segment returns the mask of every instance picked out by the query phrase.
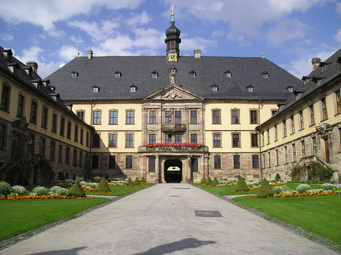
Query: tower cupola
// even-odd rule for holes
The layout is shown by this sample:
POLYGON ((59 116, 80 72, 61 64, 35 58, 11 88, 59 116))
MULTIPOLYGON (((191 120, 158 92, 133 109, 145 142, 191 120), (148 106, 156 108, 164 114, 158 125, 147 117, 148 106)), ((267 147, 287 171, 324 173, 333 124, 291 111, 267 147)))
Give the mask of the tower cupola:
POLYGON ((179 49, 179 45, 181 42, 180 35, 180 31, 179 29, 175 27, 174 22, 175 24, 174 17, 174 7, 172 6, 172 14, 171 26, 167 29, 165 33, 167 37, 165 40, 165 42, 167 45, 166 55, 167 55, 169 61, 177 61, 180 51, 179 49))

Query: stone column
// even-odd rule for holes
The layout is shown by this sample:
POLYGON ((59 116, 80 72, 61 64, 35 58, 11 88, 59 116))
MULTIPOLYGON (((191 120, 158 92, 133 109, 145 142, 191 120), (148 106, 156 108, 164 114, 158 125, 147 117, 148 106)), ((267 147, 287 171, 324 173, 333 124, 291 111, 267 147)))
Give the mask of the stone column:
POLYGON ((147 130, 148 120, 148 108, 144 107, 143 106, 142 115, 142 131, 143 129, 142 138, 142 146, 145 146, 147 144, 148 138, 147 139, 148 134, 147 130))
POLYGON ((187 182, 192 182, 191 169, 191 158, 189 155, 187 158, 187 182))
POLYGON ((183 141, 184 143, 188 143, 189 141, 189 129, 188 131, 189 125, 189 108, 187 107, 185 107, 183 111, 183 119, 182 124, 186 125, 186 131, 183 136, 183 141))
POLYGON ((165 178, 165 173, 164 164, 164 160, 161 160, 160 170, 161 172, 161 183, 166 183, 165 178))
POLYGON ((160 181, 160 162, 158 154, 156 157, 155 167, 156 177, 156 182, 159 183, 160 181))

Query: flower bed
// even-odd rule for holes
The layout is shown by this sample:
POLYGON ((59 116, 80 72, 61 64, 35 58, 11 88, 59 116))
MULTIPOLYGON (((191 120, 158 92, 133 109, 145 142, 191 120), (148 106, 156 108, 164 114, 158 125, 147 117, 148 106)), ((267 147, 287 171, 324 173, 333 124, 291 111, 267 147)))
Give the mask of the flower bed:
POLYGON ((50 195, 36 196, 38 195, 11 195, 7 197, 0 196, 0 200, 21 200, 25 199, 29 200, 40 199, 81 199, 85 200, 90 199, 94 199, 91 197, 80 197, 68 196, 50 195))
MULTIPOLYGON (((287 191, 280 194, 276 194, 272 196, 268 196, 268 198, 271 197, 277 198, 296 197, 303 197, 320 196, 324 196, 333 195, 333 196, 341 194, 341 192, 340 190, 330 191, 323 191, 319 190, 313 191, 315 190, 309 190, 309 192, 298 193, 298 192, 290 190, 287 191)), ((253 195, 249 197, 252 198, 256 198, 256 195, 253 195)))
MULTIPOLYGON (((270 186, 275 186, 284 185, 287 183, 274 183, 270 184, 270 186)), ((261 187, 259 186, 255 186, 257 187, 249 188, 249 190, 247 192, 253 191, 258 189, 261 187)), ((247 193, 243 191, 237 191, 239 192, 235 191, 232 191, 232 193, 247 193)), ((235 183, 234 185, 236 185, 235 183)), ((231 184, 230 186, 232 186, 231 184)))
POLYGON ((187 148, 185 147, 194 148, 201 148, 202 146, 202 144, 192 143, 149 143, 145 145, 147 146, 145 147, 150 148, 154 148, 158 147, 165 148, 169 147, 178 148, 187 148))

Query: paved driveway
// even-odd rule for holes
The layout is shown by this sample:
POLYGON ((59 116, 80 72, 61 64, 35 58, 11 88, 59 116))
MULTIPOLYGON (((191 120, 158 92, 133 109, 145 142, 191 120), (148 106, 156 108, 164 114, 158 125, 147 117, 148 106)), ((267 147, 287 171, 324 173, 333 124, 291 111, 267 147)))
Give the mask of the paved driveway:
POLYGON ((280 226, 270 222, 202 190, 187 184, 159 184, 151 187, 90 212, 80 217, 57 226, 1 251, 0 254, 12 255, 29 254, 65 254, 69 255, 74 254, 80 255, 87 254, 216 254, 315 254, 338 254, 303 237, 297 235, 280 226))

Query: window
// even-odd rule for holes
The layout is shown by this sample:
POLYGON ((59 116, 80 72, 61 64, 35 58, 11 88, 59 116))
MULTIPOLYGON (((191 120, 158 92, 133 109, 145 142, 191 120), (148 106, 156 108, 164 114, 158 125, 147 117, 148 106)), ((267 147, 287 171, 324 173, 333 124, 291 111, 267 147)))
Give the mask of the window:
POLYGON ((288 161, 288 153, 287 146, 284 146, 284 156, 285 162, 287 165, 288 161))
POLYGON ((268 163, 268 167, 272 166, 271 165, 271 161, 270 152, 268 152, 268 158, 267 156, 268 161, 267 159, 268 163))
POLYGON ((114 76, 116 77, 114 78, 121 78, 122 74, 118 71, 116 71, 114 76))
POLYGON ((225 71, 225 75, 227 78, 231 78, 232 77, 232 73, 230 71, 227 71, 226 73, 225 71))
POLYGON ((6 148, 6 136, 7 138, 6 126, 2 124, 0 124, 0 148, 1 150, 5 150, 6 148))
POLYGON ((43 105, 42 112, 41 127, 46 129, 47 127, 48 112, 48 108, 44 106, 43 105))
POLYGON ((84 121, 84 117, 85 111, 81 110, 76 112, 79 119, 82 119, 80 120, 84 121))
POLYGON ((89 132, 86 132, 86 146, 89 147, 89 132))
POLYGON ((175 134, 175 143, 181 143, 182 141, 182 135, 180 134, 175 134))
POLYGON ((298 112, 299 120, 299 126, 300 130, 304 129, 304 121, 303 112, 301 111, 298 112))
POLYGON ((126 115, 126 124, 134 124, 134 111, 132 110, 127 110, 126 115))
POLYGON ((175 124, 181 124, 181 111, 175 111, 175 124))
POLYGON ((192 172, 198 172, 198 158, 191 158, 191 166, 192 172))
POLYGON ((213 147, 219 147, 221 146, 220 141, 221 140, 220 133, 215 133, 217 134, 213 134, 213 147))
POLYGON ((130 88, 130 92, 136 92, 137 91, 137 87, 135 86, 131 86, 130 88))
POLYGON ((109 164, 108 168, 111 169, 115 169, 116 168, 116 164, 115 157, 114 155, 109 155, 109 164))
POLYGON ((79 125, 75 124, 74 138, 74 141, 77 142, 78 142, 78 126, 79 125))
POLYGON ((45 156, 46 141, 46 140, 45 138, 41 138, 40 141, 39 154, 43 156, 45 156))
POLYGON ((155 172, 155 157, 152 157, 148 158, 148 171, 151 172, 155 172))
POLYGON ((337 114, 341 113, 341 103, 340 90, 336 90, 338 91, 335 91, 336 103, 336 114, 337 114))
POLYGON ((278 112, 277 108, 276 110, 271 110, 271 116, 273 116, 278 112))
POLYGON ((250 84, 247 88, 247 92, 254 92, 254 87, 251 85, 250 84))
POLYGON ((133 134, 126 134, 126 147, 131 148, 133 147, 133 134))
MULTIPOLYGON (((312 154, 316 155, 317 153, 317 146, 316 137, 314 136, 312 137, 310 138, 312 138, 311 142, 312 148, 312 154)), ((340 134, 340 130, 339 128, 339 132, 340 134)))
POLYGON ((221 169, 221 159, 220 155, 214 155, 214 169, 221 169))
POLYGON ((3 82, 2 91, 1 100, 0 109, 4 111, 9 112, 10 102, 10 95, 11 89, 9 85, 7 83, 3 82))
POLYGON ((74 71, 72 72, 71 73, 71 78, 77 78, 78 77, 78 73, 74 71))
POLYGON ((189 72, 190 79, 191 78, 196 78, 196 72, 194 71, 193 71, 189 72))
POLYGON ((270 144, 270 133, 268 128, 266 132, 267 138, 267 144, 270 144))
POLYGON ((277 141, 278 139, 277 125, 274 125, 274 141, 277 141))
POLYGON ((31 102, 30 117, 30 122, 34 124, 36 124, 37 118, 37 106, 38 106, 36 101, 32 100, 31 102))
POLYGON ((322 115, 322 120, 326 120, 328 118, 327 111, 326 100, 327 99, 323 98, 319 101, 321 101, 322 115))
POLYGON ((240 147, 240 134, 238 133, 233 133, 232 136, 232 147, 240 147))
POLYGON ((256 133, 252 134, 251 135, 251 147, 258 147, 258 134, 256 133))
POLYGON ((100 135, 98 134, 93 134, 92 148, 100 148, 100 135))
POLYGON ((57 133, 57 114, 55 113, 53 113, 52 118, 52 122, 51 131, 55 133, 57 133))
POLYGON ((94 93, 98 93, 100 89, 98 86, 94 86, 92 89, 93 94, 94 93))
POLYGON ((165 134, 165 143, 171 143, 172 141, 172 135, 170 134, 165 134))
POLYGON ((17 114, 16 116, 19 118, 22 118, 24 115, 24 96, 20 94, 18 96, 17 114))
POLYGON ((126 169, 132 169, 132 165, 133 161, 132 155, 126 155, 126 169))
POLYGON ((295 133, 295 127, 294 116, 292 116, 290 117, 291 125, 291 134, 295 133))
POLYGON ((286 120, 282 120, 283 133, 283 137, 286 137, 287 135, 287 129, 286 124, 286 120))
POLYGON ((71 123, 72 122, 68 121, 67 126, 67 138, 70 139, 71 139, 71 130, 72 128, 71 123))
POLYGON ((302 158, 306 156, 305 145, 305 141, 303 140, 301 140, 301 156, 302 158))
POLYGON ((287 91, 291 93, 295 90, 294 89, 292 86, 288 86, 290 87, 287 87, 287 91))
POLYGON ((264 140, 264 132, 262 132, 261 136, 262 142, 262 146, 264 146, 265 145, 264 140))
POLYGON ((190 123, 193 124, 197 124, 197 110, 190 110, 190 123))
POLYGON ((53 161, 54 163, 55 159, 55 151, 56 143, 53 141, 51 141, 50 146, 50 161, 53 161))
POLYGON ((234 124, 239 124, 239 111, 238 109, 234 109, 232 110, 231 111, 231 123, 234 124))
POLYGON ((84 145, 83 144, 83 142, 84 130, 83 129, 79 130, 81 131, 80 134, 80 144, 84 145))
POLYGON ((258 155, 252 155, 252 168, 256 169, 259 168, 259 159, 258 155))
POLYGON ((234 169, 240 169, 240 155, 234 155, 233 158, 234 169))
POLYGON ((220 124, 220 110, 212 110, 213 122, 212 120, 213 124, 220 124))
POLYGON ((152 74, 151 74, 153 79, 159 78, 158 77, 158 73, 155 71, 153 71, 152 74))
POLYGON ((269 73, 265 71, 262 73, 262 77, 265 78, 269 78, 269 73))
POLYGON ((218 86, 216 85, 212 85, 214 86, 211 86, 212 91, 217 92, 218 90, 218 86))
POLYGON ((275 153, 275 165, 278 166, 279 164, 278 151, 276 148, 275 153))
POLYGON ((292 161, 295 162, 296 160, 296 147, 294 143, 292 145, 292 161))
POLYGON ((94 111, 93 114, 93 124, 96 125, 100 125, 101 123, 101 111, 94 111))
POLYGON ((172 122, 172 112, 170 111, 165 111, 165 124, 171 124, 172 122))
POLYGON ((149 134, 149 143, 156 143, 156 134, 149 134))
POLYGON ((156 124, 156 110, 150 110, 149 113, 149 124, 156 124))
POLYGON ((73 156, 73 166, 77 166, 77 151, 78 150, 74 149, 73 156))
POLYGON ((250 110, 250 123, 252 124, 256 124, 258 123, 258 119, 257 112, 259 111, 255 110, 250 110))
POLYGON ((63 147, 62 145, 59 145, 58 154, 58 163, 62 163, 62 159, 63 147))
POLYGON ((99 155, 92 155, 92 169, 98 169, 99 165, 99 155))
POLYGON ((60 128, 60 136, 64 136, 65 128, 65 118, 63 117, 61 117, 60 128))
POLYGON ((66 148, 65 159, 65 164, 69 165, 70 163, 70 147, 67 146, 66 148))
POLYGON ((31 134, 29 134, 28 137, 28 143, 27 152, 28 154, 32 154, 36 151, 34 151, 35 145, 35 136, 31 134))
POLYGON ((195 143, 196 145, 197 141, 197 134, 191 134, 191 143, 195 143))
POLYGON ((117 147, 117 135, 115 134, 109 134, 109 147, 117 147))
POLYGON ((79 157, 79 167, 82 167, 83 156, 83 152, 81 151, 80 150, 79 157))
POLYGON ((314 110, 314 106, 312 105, 309 106, 310 116, 310 125, 314 125, 315 123, 314 110))

